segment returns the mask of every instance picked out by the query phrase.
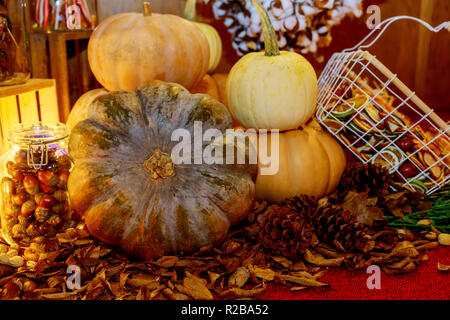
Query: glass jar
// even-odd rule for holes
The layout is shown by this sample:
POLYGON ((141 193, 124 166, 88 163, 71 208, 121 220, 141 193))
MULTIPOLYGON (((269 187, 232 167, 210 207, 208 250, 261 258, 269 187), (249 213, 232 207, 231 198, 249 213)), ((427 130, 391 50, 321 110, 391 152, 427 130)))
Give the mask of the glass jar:
POLYGON ((86 30, 95 28, 97 23, 96 0, 55 0, 51 1, 47 0, 35 0, 32 2, 32 15, 34 18, 34 28, 45 32, 58 31, 86 30))
POLYGON ((27 36, 25 24, 26 0, 16 0, 12 1, 0 1, 0 86, 21 84, 27 81, 30 77, 29 42, 27 36))
POLYGON ((8 243, 26 246, 32 242, 40 242, 55 235, 65 229, 76 225, 77 220, 71 210, 67 189, 67 182, 72 166, 72 162, 68 154, 68 132, 65 125, 61 123, 39 122, 33 125, 20 124, 12 128, 7 137, 10 144, 9 151, 2 156, 0 164, 1 184, 1 224, 3 236, 8 243))

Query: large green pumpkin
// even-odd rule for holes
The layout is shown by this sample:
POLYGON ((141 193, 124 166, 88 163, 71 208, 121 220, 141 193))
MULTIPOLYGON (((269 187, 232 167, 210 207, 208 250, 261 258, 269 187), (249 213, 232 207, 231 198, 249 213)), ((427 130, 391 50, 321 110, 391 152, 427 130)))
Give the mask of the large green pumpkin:
MULTIPOLYGON (((131 255, 147 259, 178 252, 190 252, 209 244, 216 245, 224 239, 229 227, 245 219, 253 202, 255 189, 254 182, 257 170, 257 165, 203 164, 185 164, 173 165, 170 154, 177 141, 171 141, 173 130, 180 128, 186 129, 194 136, 194 121, 201 121, 204 131, 212 127, 223 132, 228 128, 232 128, 232 118, 225 106, 206 95, 197 94, 193 95, 181 86, 157 81, 131 92, 125 91, 112 92, 96 98, 89 109, 88 118, 77 124, 71 132, 69 149, 75 163, 68 182, 70 198, 73 208, 85 217, 86 224, 91 234, 107 243, 120 246, 131 255)), ((233 147, 237 150, 239 142, 233 141, 233 147)), ((203 147, 209 144, 204 142, 203 147)))

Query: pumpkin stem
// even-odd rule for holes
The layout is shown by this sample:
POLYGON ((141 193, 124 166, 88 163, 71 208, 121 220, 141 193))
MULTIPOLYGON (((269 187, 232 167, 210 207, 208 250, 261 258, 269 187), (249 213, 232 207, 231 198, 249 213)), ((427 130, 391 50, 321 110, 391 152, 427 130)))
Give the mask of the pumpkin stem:
POLYGON ((152 12, 150 2, 143 2, 142 7, 143 5, 143 14, 146 18, 147 17, 152 15, 152 12))
POLYGON ((187 0, 187 2, 185 8, 184 15, 185 19, 189 20, 190 21, 195 21, 196 17, 196 0, 187 0))
POLYGON ((151 157, 144 162, 144 165, 150 173, 150 177, 155 180, 162 178, 167 178, 175 175, 174 165, 172 160, 171 155, 163 152, 158 149, 156 149, 151 157))
POLYGON ((264 8, 258 0, 250 0, 257 11, 257 12, 261 20, 265 46, 265 56, 276 56, 280 55, 277 39, 277 37, 272 24, 270 18, 268 14, 264 8))

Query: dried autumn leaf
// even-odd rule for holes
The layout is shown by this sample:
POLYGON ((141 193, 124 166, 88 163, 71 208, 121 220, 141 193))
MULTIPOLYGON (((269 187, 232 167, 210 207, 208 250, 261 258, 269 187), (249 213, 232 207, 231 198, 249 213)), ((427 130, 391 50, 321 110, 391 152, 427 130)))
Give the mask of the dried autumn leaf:
POLYGON ((8 276, 14 273, 16 271, 12 267, 4 265, 0 265, 0 278, 3 278, 8 276))
POLYGON ((401 274, 413 272, 416 268, 416 266, 413 262, 409 262, 407 265, 400 269, 396 268, 393 268, 389 266, 383 266, 383 270, 388 274, 401 274))
POLYGON ((439 243, 435 241, 433 242, 428 242, 415 247, 418 250, 426 250, 433 249, 439 246, 439 243))
POLYGON ((236 286, 240 288, 244 286, 247 282, 250 276, 250 273, 248 269, 244 267, 240 267, 229 277, 228 281, 228 285, 231 286, 236 286))
POLYGON ((273 281, 275 276, 275 272, 271 269, 265 268, 254 267, 254 272, 255 276, 264 280, 269 281, 273 281))
POLYGON ((311 287, 301 286, 294 286, 289 289, 289 290, 293 292, 295 292, 310 288, 311 287))
POLYGON ((341 265, 345 258, 343 257, 328 259, 324 258, 322 255, 318 254, 312 254, 310 250, 306 249, 305 258, 306 261, 310 263, 318 266, 327 267, 336 267, 341 265))
POLYGON ((418 252, 414 246, 410 241, 403 241, 399 243, 398 243, 396 247, 393 250, 393 255, 399 257, 415 257, 419 255, 419 253, 418 252))
POLYGON ((202 300, 212 300, 213 298, 212 294, 206 286, 206 281, 195 276, 188 272, 187 271, 185 277, 183 280, 183 285, 187 290, 186 292, 182 292, 187 294, 195 299, 202 300))
POLYGON ((165 288, 163 291, 163 294, 168 298, 172 300, 188 300, 190 299, 189 296, 186 295, 182 293, 176 292, 169 288, 165 288))
POLYGON ((321 243, 314 247, 314 248, 318 253, 326 257, 331 258, 337 258, 342 256, 342 253, 341 253, 337 251, 333 248, 332 247, 321 243))
POLYGON ((450 234, 442 233, 440 233, 438 237, 438 242, 442 245, 449 246, 450 244, 450 234))
POLYGON ((144 274, 140 273, 142 274, 135 274, 128 278, 127 282, 130 286, 137 287, 145 287, 150 290, 153 290, 157 288, 159 284, 159 281, 155 279, 154 275, 144 274))
POLYGON ((211 285, 212 283, 213 285, 216 281, 221 275, 217 273, 209 271, 207 272, 210 280, 211 285))
POLYGON ((77 295, 79 293, 75 292, 60 292, 62 293, 45 294, 41 295, 42 298, 52 300, 65 300, 69 298, 71 298, 77 295))
POLYGON ((311 279, 316 280, 316 279, 313 275, 308 272, 304 271, 296 271, 294 272, 289 272, 289 275, 300 277, 303 277, 311 279))
POLYGON ((313 287, 319 287, 328 286, 328 284, 323 283, 310 278, 293 276, 289 275, 284 275, 280 274, 279 277, 283 280, 297 284, 302 286, 313 287))
POLYGON ((271 258, 276 262, 283 266, 283 267, 288 268, 293 265, 293 262, 290 260, 284 257, 278 256, 272 256, 271 258))
POLYGON ((446 265, 439 262, 438 262, 437 266, 438 270, 442 272, 446 272, 450 271, 450 265, 446 265))
POLYGON ((155 262, 156 265, 163 268, 170 268, 174 266, 179 260, 179 258, 175 256, 163 256, 155 262))
POLYGON ((246 289, 236 288, 236 287, 225 290, 219 294, 221 297, 230 298, 254 298, 258 297, 263 294, 266 290, 266 286, 264 286, 260 288, 250 289, 246 289))
POLYGON ((378 207, 373 205, 373 201, 368 198, 368 192, 360 193, 350 191, 347 195, 344 202, 343 201, 342 207, 356 217, 357 221, 362 224, 369 226, 373 226, 375 221, 382 221, 386 220, 382 212, 378 207))

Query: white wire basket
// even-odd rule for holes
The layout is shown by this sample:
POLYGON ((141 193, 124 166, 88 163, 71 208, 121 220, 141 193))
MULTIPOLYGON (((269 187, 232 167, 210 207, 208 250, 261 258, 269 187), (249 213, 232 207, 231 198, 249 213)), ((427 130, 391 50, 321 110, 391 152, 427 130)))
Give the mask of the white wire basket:
POLYGON ((316 116, 320 123, 324 126, 363 163, 372 163, 386 167, 395 176, 392 188, 396 191, 400 186, 430 195, 450 181, 450 149, 449 126, 395 75, 374 56, 366 50, 375 43, 386 29, 395 21, 405 19, 417 21, 432 31, 438 32, 445 28, 450 32, 450 22, 446 22, 435 28, 417 18, 406 16, 399 16, 385 20, 355 47, 335 54, 331 57, 319 79, 319 96, 316 116), (376 31, 380 31, 377 37, 368 45, 362 46, 376 31))

